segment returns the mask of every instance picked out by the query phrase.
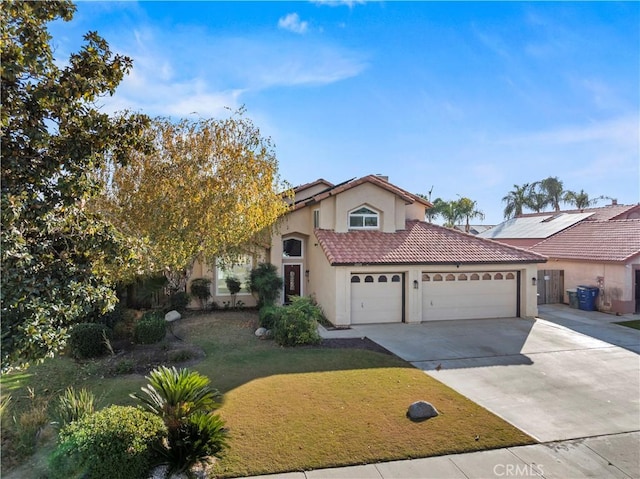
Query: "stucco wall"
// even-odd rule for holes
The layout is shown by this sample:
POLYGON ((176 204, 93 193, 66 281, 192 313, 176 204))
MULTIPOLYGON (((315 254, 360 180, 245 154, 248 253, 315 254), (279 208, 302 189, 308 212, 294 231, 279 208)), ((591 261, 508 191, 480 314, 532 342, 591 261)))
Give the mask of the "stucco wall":
MULTIPOLYGON (((395 195, 389 192, 369 183, 365 183, 358 186, 342 192, 335 200, 335 232, 348 232, 348 213, 362 205, 367 205, 380 212, 380 230, 384 232, 396 232, 395 195)), ((404 215, 404 207, 402 212, 404 215)))
POLYGON ((555 269, 564 270, 564 301, 567 305, 569 302, 566 289, 575 289, 579 285, 596 286, 600 288, 597 306, 599 310, 617 313, 630 313, 635 311, 634 286, 634 269, 640 265, 640 257, 625 264, 585 262, 559 260, 551 260, 545 265, 540 265, 539 269, 555 269))

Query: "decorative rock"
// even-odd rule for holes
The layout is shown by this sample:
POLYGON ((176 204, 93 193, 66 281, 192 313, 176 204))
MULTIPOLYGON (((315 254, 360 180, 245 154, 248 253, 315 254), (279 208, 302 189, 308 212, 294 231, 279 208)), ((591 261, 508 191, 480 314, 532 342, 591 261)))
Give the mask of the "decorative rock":
POLYGON ((265 331, 264 338, 266 339, 270 338, 274 335, 273 334, 272 330, 269 329, 265 331))
POLYGON ((423 421, 433 417, 438 416, 438 412, 433 405, 428 402, 424 401, 417 401, 410 405, 406 414, 409 419, 416 422, 423 421))
POLYGON ((172 322, 181 319, 181 315, 178 311, 174 310, 172 310, 165 314, 165 321, 170 322, 172 322))
POLYGON ((255 335, 258 337, 263 337, 266 333, 267 332, 266 328, 262 327, 260 327, 255 331, 255 335))

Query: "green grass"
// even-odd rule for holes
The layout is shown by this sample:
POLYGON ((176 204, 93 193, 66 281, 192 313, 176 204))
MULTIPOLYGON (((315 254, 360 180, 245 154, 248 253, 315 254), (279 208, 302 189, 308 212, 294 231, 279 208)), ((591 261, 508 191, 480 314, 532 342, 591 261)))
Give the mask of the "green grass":
MULTIPOLYGON (((185 318, 174 327, 177 335, 200 346, 206 353, 205 359, 191 367, 210 378, 214 387, 224 394, 220 412, 231 433, 230 447, 225 456, 215 467, 215 474, 228 477, 271 473, 437 455, 534 443, 533 439, 459 394, 394 356, 355 349, 282 348, 272 341, 255 338, 256 314, 240 312, 221 312, 185 318), (423 399, 432 402, 441 414, 437 417, 418 424, 410 421, 404 416, 410 403, 423 399)), ((84 387, 94 392, 101 407, 111 404, 132 404, 129 393, 138 391, 147 381, 139 374, 104 378, 100 361, 78 363, 68 358, 55 358, 22 373, 2 377, 2 394, 11 393, 20 408, 20 399, 29 385, 40 395, 55 398, 69 386, 84 387)))
POLYGON ((628 320, 630 321, 617 322, 614 324, 616 324, 624 326, 631 328, 640 330, 640 320, 628 320))

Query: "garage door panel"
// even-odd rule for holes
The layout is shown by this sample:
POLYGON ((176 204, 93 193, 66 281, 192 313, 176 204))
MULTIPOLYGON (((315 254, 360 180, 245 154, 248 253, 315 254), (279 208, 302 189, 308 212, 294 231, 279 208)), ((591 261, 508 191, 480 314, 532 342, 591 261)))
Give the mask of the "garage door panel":
POLYGON ((389 274, 366 274, 352 275, 351 290, 351 324, 358 324, 402 322, 402 285, 400 272, 389 274))
POLYGON ((436 320, 515 317, 517 313, 517 272, 477 272, 460 274, 444 273, 423 273, 423 321, 436 320), (456 279, 452 281, 445 281, 447 277, 456 279), (472 275, 479 279, 469 280, 472 275), (437 278, 443 281, 433 281, 437 278), (460 280, 461 275, 464 279, 460 280))

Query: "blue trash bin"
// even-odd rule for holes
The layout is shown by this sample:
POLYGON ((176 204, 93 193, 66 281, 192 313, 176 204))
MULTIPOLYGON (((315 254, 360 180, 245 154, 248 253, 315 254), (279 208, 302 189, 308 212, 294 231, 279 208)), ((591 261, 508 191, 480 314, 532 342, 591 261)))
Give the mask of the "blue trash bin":
POLYGON ((599 287, 587 286, 577 286, 577 292, 579 309, 586 311, 596 311, 596 299, 598 295, 599 291, 599 287))

